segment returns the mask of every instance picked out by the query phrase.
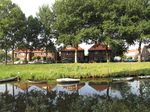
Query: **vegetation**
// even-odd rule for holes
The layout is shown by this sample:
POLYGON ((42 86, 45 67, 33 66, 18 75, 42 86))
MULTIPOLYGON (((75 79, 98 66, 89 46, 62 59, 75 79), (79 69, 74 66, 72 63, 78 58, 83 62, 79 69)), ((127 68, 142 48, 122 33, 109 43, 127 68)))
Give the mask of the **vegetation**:
POLYGON ((66 63, 62 64, 31 64, 13 65, 9 64, 8 66, 4 66, 3 64, 0 64, 0 78, 6 78, 14 76, 18 76, 22 78, 22 79, 26 79, 34 77, 36 79, 53 79, 65 77, 83 78, 92 77, 118 77, 116 76, 122 77, 127 76, 146 75, 150 75, 150 68, 149 70, 150 63, 148 62, 139 63, 137 62, 123 62, 119 63, 92 63, 88 64, 88 63, 79 64, 75 64, 69 63, 71 64, 66 63))
MULTIPOLYGON (((63 44, 64 46, 71 45, 75 48, 75 63, 78 61, 77 56, 78 44, 81 44, 82 42, 91 43, 103 43, 106 48, 106 58, 108 63, 112 57, 118 55, 122 56, 125 51, 128 50, 126 46, 134 44, 137 42, 139 43, 139 57, 138 61, 141 61, 141 53, 140 51, 142 43, 150 43, 150 16, 149 12, 150 6, 149 0, 92 0, 88 1, 82 0, 56 0, 51 9, 48 5, 44 5, 39 8, 39 12, 37 13, 37 17, 30 16, 25 18, 24 14, 16 4, 14 4, 9 0, 0 0, 1 5, 0 6, 0 17, 1 15, 0 24, 0 48, 5 49, 5 63, 7 64, 7 50, 21 49, 27 53, 27 50, 40 49, 41 47, 45 47, 46 53, 55 51, 55 46, 51 39, 55 38, 57 44, 63 44), (108 47, 112 48, 113 54, 108 53, 108 47)), ((12 58, 13 62, 15 60, 12 58)))
POLYGON ((5 53, 5 64, 7 64, 7 54, 9 50, 13 50, 18 46, 16 46, 18 42, 19 41, 22 41, 22 39, 20 40, 21 34, 21 32, 24 26, 25 20, 25 16, 21 10, 20 7, 19 7, 15 4, 14 4, 9 0, 0 0, 0 5, 1 3, 0 8, 0 48, 4 49, 5 53))
POLYGON ((0 111, 3 112, 32 112, 30 111, 39 112, 43 112, 41 111, 48 112, 65 112, 92 112, 123 112, 149 112, 150 110, 149 102, 150 100, 149 96, 150 94, 149 90, 147 89, 148 90, 142 94, 144 95, 139 95, 139 96, 132 94, 126 92, 126 96, 125 97, 120 99, 116 98, 113 98, 106 96, 95 95, 91 96, 89 95, 85 96, 81 96, 76 93, 68 94, 64 92, 61 92, 57 93, 57 91, 49 91, 45 92, 39 91, 34 90, 29 92, 20 93, 17 95, 12 95, 7 93, 0 93, 0 111))

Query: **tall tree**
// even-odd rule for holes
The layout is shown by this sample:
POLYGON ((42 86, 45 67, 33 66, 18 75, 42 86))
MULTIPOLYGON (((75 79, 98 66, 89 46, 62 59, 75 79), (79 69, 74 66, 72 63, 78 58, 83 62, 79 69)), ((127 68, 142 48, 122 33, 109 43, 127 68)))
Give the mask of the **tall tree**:
POLYGON ((138 51, 139 49, 138 61, 141 62, 141 44, 143 43, 147 43, 149 38, 150 38, 150 15, 149 11, 150 9, 150 5, 149 0, 125 0, 124 3, 125 7, 124 8, 124 12, 126 12, 122 16, 120 20, 120 31, 125 38, 128 44, 133 44, 137 41, 139 44, 139 46, 138 51))
POLYGON ((0 0, 0 5, 1 3, 0 8, 0 36, 1 48, 5 50, 5 64, 7 64, 7 53, 9 49, 13 50, 16 45, 16 42, 19 41, 19 38, 18 38, 20 34, 21 30, 24 25, 25 16, 24 15, 19 7, 15 4, 14 4, 9 0, 0 0))
POLYGON ((52 12, 49 6, 48 5, 44 5, 39 8, 39 12, 37 13, 37 17, 41 23, 41 29, 40 36, 40 40, 42 44, 41 43, 41 47, 45 47, 46 49, 46 57, 47 59, 48 51, 53 51, 54 53, 55 48, 53 42, 52 43, 52 39, 54 36, 54 30, 52 28, 52 24, 54 21, 54 17, 52 12))
POLYGON ((24 28, 23 32, 24 32, 22 36, 23 36, 23 38, 21 42, 19 44, 18 48, 23 50, 24 52, 25 50, 25 61, 27 64, 27 56, 28 50, 33 50, 39 48, 40 41, 39 40, 39 36, 41 29, 41 24, 39 20, 35 17, 31 16, 29 16, 26 20, 26 28, 24 28))
POLYGON ((57 39, 57 43, 59 44, 63 43, 65 46, 70 45, 75 48, 75 63, 77 63, 77 59, 78 45, 79 44, 86 40, 93 37, 93 38, 99 36, 99 30, 97 30, 97 27, 91 24, 89 24, 91 21, 93 17, 93 5, 91 1, 79 0, 60 0, 56 1, 53 7, 53 11, 55 15, 56 18, 55 19, 54 27, 58 33, 59 35, 57 39))

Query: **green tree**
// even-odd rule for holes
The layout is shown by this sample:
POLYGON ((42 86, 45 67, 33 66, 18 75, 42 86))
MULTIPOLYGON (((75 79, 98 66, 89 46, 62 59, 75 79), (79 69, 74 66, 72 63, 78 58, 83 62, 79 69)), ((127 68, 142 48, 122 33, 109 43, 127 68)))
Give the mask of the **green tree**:
POLYGON ((120 21, 120 33, 124 36, 126 40, 129 45, 134 44, 136 42, 138 42, 139 47, 138 50, 139 50, 138 61, 141 62, 141 44, 144 43, 148 43, 150 38, 150 15, 149 11, 150 9, 150 5, 149 0, 125 0, 124 3, 124 14, 121 16, 120 21))
POLYGON ((120 34, 118 30, 120 26, 119 23, 119 19, 121 18, 123 11, 124 13, 123 9, 123 5, 124 7, 123 1, 119 0, 109 0, 104 2, 105 4, 105 8, 102 14, 103 22, 101 26, 102 26, 103 35, 105 38, 105 40, 103 42, 106 47, 106 50, 107 62, 111 61, 110 60, 111 55, 112 56, 118 55, 119 56, 123 55, 123 54, 127 49, 125 45, 125 39, 122 38, 122 34, 120 34), (109 45, 112 49, 112 52, 110 57, 110 54, 108 51, 108 47, 109 45))
POLYGON ((97 26, 93 26, 95 25, 91 24, 93 19, 91 18, 95 18, 92 16, 95 16, 93 10, 94 7, 92 2, 91 1, 79 0, 59 0, 55 2, 53 7, 53 11, 56 18, 55 17, 54 29, 58 32, 57 43, 59 44, 63 43, 65 45, 63 46, 72 45, 75 49, 75 63, 77 63, 77 58, 78 44, 79 44, 90 39, 90 38, 94 38, 98 36, 99 36, 99 30, 97 30, 97 26))
POLYGON ((19 38, 18 38, 20 34, 21 30, 24 25, 25 16, 24 15, 19 7, 15 4, 14 4, 9 0, 0 0, 0 29, 0 47, 5 50, 5 64, 7 64, 7 53, 9 49, 14 50, 14 47, 15 49, 17 43, 19 40, 19 38))
POLYGON ((45 47, 46 49, 46 59, 49 51, 54 51, 55 49, 54 45, 52 41, 52 38, 54 38, 54 32, 52 28, 52 24, 54 21, 54 17, 52 12, 49 6, 48 5, 44 5, 39 8, 39 12, 37 13, 37 17, 38 19, 41 23, 41 28, 40 37, 41 47, 45 47))
POLYGON ((27 64, 27 54, 29 49, 29 51, 39 48, 40 41, 39 40, 39 36, 41 29, 41 24, 36 17, 30 16, 26 19, 26 28, 24 28, 23 32, 24 32, 22 36, 23 36, 23 39, 21 40, 24 40, 20 42, 18 46, 18 48, 23 50, 24 52, 25 50, 25 61, 27 64))

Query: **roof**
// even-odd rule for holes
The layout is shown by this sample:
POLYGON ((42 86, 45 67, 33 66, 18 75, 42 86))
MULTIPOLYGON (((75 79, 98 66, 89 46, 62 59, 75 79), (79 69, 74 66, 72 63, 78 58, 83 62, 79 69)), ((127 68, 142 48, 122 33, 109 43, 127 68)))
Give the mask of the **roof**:
MULTIPOLYGON (((45 52, 47 50, 43 49, 39 49, 35 50, 27 50, 27 52, 41 52, 41 51, 45 52)), ((26 52, 26 50, 16 49, 15 48, 14 52, 21 52, 19 53, 24 52, 22 53, 26 52)))
MULTIPOLYGON (((92 50, 90 51, 95 50, 106 50, 106 46, 102 43, 96 43, 96 44, 92 46, 89 50, 92 50)), ((108 49, 108 50, 112 50, 109 46, 108 49)))
MULTIPOLYGON (((69 47, 65 49, 62 49, 62 51, 75 51, 75 48, 71 47, 69 47)), ((84 49, 79 46, 78 47, 78 51, 84 51, 84 49)))

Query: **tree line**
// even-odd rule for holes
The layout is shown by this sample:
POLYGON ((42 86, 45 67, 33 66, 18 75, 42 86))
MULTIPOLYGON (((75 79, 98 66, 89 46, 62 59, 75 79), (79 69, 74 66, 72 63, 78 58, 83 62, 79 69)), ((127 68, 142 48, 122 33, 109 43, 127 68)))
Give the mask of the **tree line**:
MULTIPOLYGON (((51 39, 56 39, 56 45, 63 44, 64 46, 71 45, 75 48, 75 62, 77 62, 77 57, 78 45, 83 42, 90 43, 103 43, 106 48, 106 54, 108 62, 111 56, 117 55, 121 56, 127 49, 129 45, 133 45, 138 41, 139 51, 138 61, 141 61, 141 44, 150 42, 150 0, 56 0, 52 7, 48 5, 42 5, 37 13, 36 17, 30 16, 26 18, 24 13, 23 13, 18 5, 13 3, 9 0, 0 0, 0 48, 5 50, 5 63, 7 64, 7 50, 22 49, 27 53, 28 50, 39 49, 42 47, 46 47, 46 54, 51 51, 55 50, 54 44, 51 39), (111 55, 108 52, 108 47, 112 47, 112 51, 111 55)), ((14 55, 12 51, 12 61, 14 55)))

